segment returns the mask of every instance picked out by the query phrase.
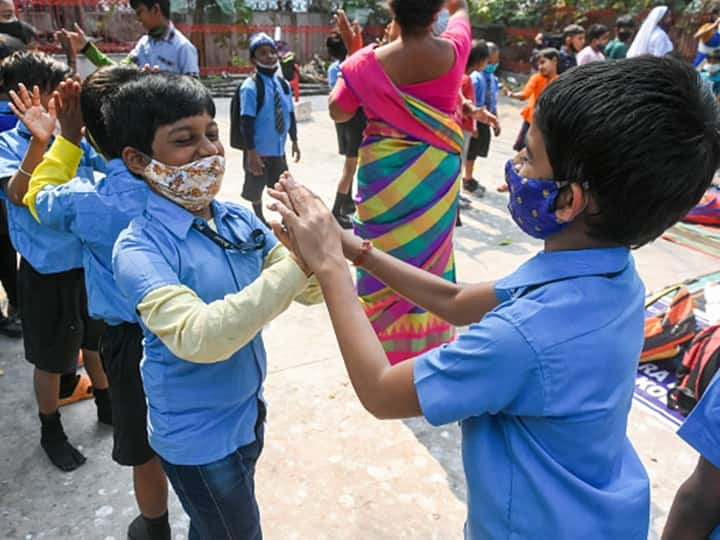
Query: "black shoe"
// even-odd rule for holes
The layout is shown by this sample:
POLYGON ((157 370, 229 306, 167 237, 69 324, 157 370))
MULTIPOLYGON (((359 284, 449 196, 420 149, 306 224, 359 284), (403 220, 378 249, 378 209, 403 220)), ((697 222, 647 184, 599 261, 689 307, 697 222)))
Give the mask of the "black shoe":
POLYGON ((337 213, 333 214, 335 218, 340 225, 344 229, 349 230, 353 228, 353 224, 351 218, 346 215, 337 213))
POLYGON ((18 338, 22 337, 22 327, 20 322, 17 316, 13 315, 14 316, 0 318, 0 333, 8 337, 14 338, 18 338))
POLYGON ((352 199, 353 198, 348 197, 340 206, 340 213, 347 215, 353 215, 356 210, 356 206, 352 199))
POLYGON ((472 207, 472 204, 470 199, 466 197, 461 194, 458 199, 458 206, 460 210, 468 209, 472 207))
POLYGON ((142 515, 138 515, 130 524, 128 528, 127 535, 128 540, 148 540, 150 539, 145 521, 142 515))

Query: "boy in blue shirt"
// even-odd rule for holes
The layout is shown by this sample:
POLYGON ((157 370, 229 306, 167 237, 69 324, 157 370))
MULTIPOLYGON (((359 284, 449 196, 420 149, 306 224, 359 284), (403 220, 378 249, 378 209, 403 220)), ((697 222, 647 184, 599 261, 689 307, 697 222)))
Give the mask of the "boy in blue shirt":
MULTIPOLYGON (((354 213, 355 207, 352 196, 352 187, 358 163, 359 149, 361 145, 365 128, 367 124, 367 119, 362 109, 359 109, 351 120, 341 123, 335 123, 339 152, 345 158, 342 175, 338 185, 332 211, 338 222, 345 230, 353 227, 350 215, 354 213)), ((347 49, 339 33, 334 31, 326 40, 326 45, 328 52, 334 61, 328 68, 328 81, 330 92, 334 88, 340 74, 340 65, 345 59, 347 55, 347 49)))
POLYGON ((712 89, 714 95, 720 100, 720 49, 716 49, 708 54, 702 67, 701 75, 703 78, 712 89))
POLYGON ((285 152, 288 134, 292 142, 292 154, 296 163, 300 160, 300 150, 297 137, 297 127, 292 96, 289 86, 279 74, 279 61, 275 42, 266 34, 260 33, 252 36, 249 43, 250 58, 256 68, 256 75, 245 80, 240 89, 241 119, 246 148, 244 155, 245 180, 242 197, 251 202, 256 215, 263 221, 262 194, 265 187, 272 187, 277 181, 279 176, 288 169, 285 152), (262 103, 259 103, 258 87, 261 83, 264 89, 262 103))
MULTIPOLYGON (((139 67, 149 66, 153 67, 157 66, 159 70, 199 76, 198 53, 196 47, 176 28, 171 20, 170 0, 131 0, 130 4, 147 33, 141 37, 131 52, 120 63, 133 64, 139 67)), ((97 48, 87 37, 83 30, 75 23, 74 31, 62 30, 76 52, 84 54, 96 67, 111 66, 114 62, 97 48)))
MULTIPOLYGON (((18 279, 18 303, 22 305, 21 318, 26 359, 34 365, 34 385, 41 423, 41 445, 53 464, 64 471, 74 470, 85 462, 85 457, 67 441, 60 419, 60 395, 77 390, 89 398, 88 380, 75 375, 78 353, 82 347, 85 366, 93 385, 99 421, 111 425, 112 417, 107 380, 98 353, 103 324, 88 315, 82 268, 82 249, 80 243, 70 235, 58 233, 37 223, 21 200, 32 173, 52 138, 55 127, 55 107, 63 116, 70 113, 59 104, 57 94, 51 102, 54 91, 70 72, 67 66, 41 53, 24 51, 15 53, 2 63, 3 86, 15 99, 16 105, 11 107, 16 113, 16 107, 31 109, 45 122, 43 131, 33 135, 21 121, 14 129, 0 133, 0 173, 2 196, 6 201, 9 233, 12 244, 21 257, 18 279), (26 84, 33 89, 32 99, 25 88, 26 84), (44 113, 44 107, 49 107, 54 114, 44 113)), ((94 182, 94 170, 103 171, 106 163, 83 142, 87 154, 80 165, 80 174, 90 182, 94 182)))
MULTIPOLYGON (((107 132, 101 110, 102 104, 125 83, 149 75, 139 71, 134 66, 118 65, 100 69, 85 80, 79 99, 87 136, 108 160, 106 176, 94 185, 74 172, 84 153, 74 132, 67 129, 68 122, 61 122, 61 133, 34 172, 23 201, 30 209, 36 219, 45 226, 76 239, 82 244, 82 263, 85 270, 89 312, 92 316, 105 321, 106 326, 101 345, 103 360, 112 389, 113 421, 113 459, 120 465, 132 467, 135 495, 141 514, 132 521, 128 529, 128 537, 132 540, 170 540, 171 534, 167 509, 167 481, 160 464, 147 440, 147 409, 138 366, 142 357, 142 334, 134 310, 117 288, 112 275, 111 251, 118 235, 130 222, 132 218, 142 213, 149 191, 147 184, 128 172, 121 159, 114 137, 107 132)), ((78 100, 79 84, 69 80, 75 92, 73 99, 78 100)))
POLYGON ((210 92, 197 80, 163 73, 127 84, 103 108, 109 127, 119 145, 124 164, 138 179, 143 178, 151 189, 143 215, 134 219, 116 242, 113 258, 115 282, 140 317, 145 340, 142 376, 147 397, 149 438, 190 520, 190 539, 262 539, 254 485, 254 470, 263 446, 265 407, 261 388, 267 371, 265 350, 260 332, 265 324, 285 310, 292 301, 315 302, 321 299, 317 287, 312 287, 306 271, 254 214, 243 206, 215 201, 225 169, 224 151, 214 118, 215 108, 210 92))
POLYGON ((491 128, 496 138, 502 133, 497 110, 498 96, 500 89, 500 83, 495 73, 499 65, 500 53, 498 46, 492 42, 486 42, 489 52, 488 63, 483 71, 476 71, 471 74, 476 100, 476 106, 484 107, 498 119, 498 123, 492 127, 484 123, 477 122, 477 136, 473 136, 469 145, 465 169, 463 184, 464 189, 470 192, 476 192, 480 195, 484 194, 486 190, 473 176, 475 162, 478 157, 488 157, 491 140, 491 128))
POLYGON ((698 452, 700 456, 697 466, 691 475, 679 489, 672 504, 662 538, 664 540, 720 540, 720 371, 715 376, 699 401, 678 432, 678 435, 698 452))
POLYGON ((651 492, 646 472, 626 433, 644 331, 644 289, 629 250, 650 242, 685 215, 703 195, 720 163, 720 108, 691 66, 672 58, 639 57, 621 62, 594 63, 571 70, 547 88, 538 101, 524 151, 506 165, 512 219, 524 233, 545 240, 545 250, 496 283, 464 286, 450 283, 404 263, 341 231, 321 201, 287 177, 280 183, 286 193, 272 193, 297 250, 321 284, 351 382, 365 408, 379 418, 400 418, 423 415, 434 425, 461 421, 463 462, 468 485, 466 539, 602 539, 647 540, 651 492), (470 326, 456 341, 391 367, 357 297, 344 254, 406 298, 458 326, 470 326))

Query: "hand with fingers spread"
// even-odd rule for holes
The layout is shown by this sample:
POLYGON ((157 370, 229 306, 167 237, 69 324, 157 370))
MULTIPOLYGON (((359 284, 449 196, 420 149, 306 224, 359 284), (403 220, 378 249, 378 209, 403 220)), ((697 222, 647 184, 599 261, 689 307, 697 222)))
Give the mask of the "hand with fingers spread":
POLYGON ((55 100, 51 98, 46 111, 41 102, 40 90, 38 86, 34 86, 31 95, 28 91, 24 84, 20 83, 18 92, 11 90, 9 94, 12 102, 9 105, 11 110, 28 129, 31 133, 34 139, 47 145, 52 137, 57 124, 56 107, 55 100))
POLYGON ((307 266, 313 272, 320 278, 324 273, 341 268, 347 269, 342 247, 342 230, 329 210, 319 198, 304 186, 296 182, 290 174, 286 173, 280 177, 279 183, 282 190, 270 190, 270 196, 278 201, 270 205, 271 209, 280 213, 288 232, 286 237, 290 240, 291 248, 307 266))
POLYGON ((69 43, 76 54, 80 53, 85 48, 88 43, 88 39, 82 28, 76 23, 74 25, 74 31, 70 31, 63 29, 56 33, 56 39, 62 43, 64 39, 69 43))
POLYGON ((54 94, 53 98, 56 102, 57 115, 61 128, 61 135, 69 141, 79 146, 83 136, 83 131, 84 125, 80 105, 81 83, 74 79, 68 79, 59 85, 58 89, 54 94))
POLYGON ((347 15, 343 10, 338 10, 335 16, 336 23, 339 34, 340 33, 349 55, 351 55, 359 50, 363 48, 363 43, 362 32, 358 21, 356 20, 351 24, 347 15))

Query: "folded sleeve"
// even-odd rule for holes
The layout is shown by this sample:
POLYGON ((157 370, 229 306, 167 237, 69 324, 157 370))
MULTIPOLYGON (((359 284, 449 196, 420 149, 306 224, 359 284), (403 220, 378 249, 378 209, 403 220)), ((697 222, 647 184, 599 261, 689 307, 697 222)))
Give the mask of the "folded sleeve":
POLYGON ((345 82, 342 76, 340 75, 331 93, 330 100, 347 113, 354 113, 359 109, 361 104, 358 98, 345 82))
POLYGON ((502 412, 519 415, 542 414, 544 398, 542 375, 537 355, 515 325, 494 311, 485 316, 481 322, 473 325, 454 342, 423 354, 416 359, 414 370, 415 386, 424 416, 434 425, 440 425, 484 414, 496 414, 502 412))

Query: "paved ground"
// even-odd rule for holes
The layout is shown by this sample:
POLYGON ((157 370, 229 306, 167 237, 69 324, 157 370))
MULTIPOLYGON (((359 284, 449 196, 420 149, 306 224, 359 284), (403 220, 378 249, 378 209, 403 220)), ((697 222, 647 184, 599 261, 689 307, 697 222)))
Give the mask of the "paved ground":
MULTIPOLYGON (((325 308, 294 306, 267 329, 264 334, 269 354, 269 373, 266 389, 270 407, 266 449, 258 469, 257 482, 266 539, 273 540, 310 539, 461 539, 465 493, 459 447, 459 433, 455 426, 432 428, 422 420, 378 422, 365 413, 354 396, 342 366, 325 308)), ((0 338, 0 446, 0 539, 125 539, 124 530, 136 513, 129 472, 110 461, 111 432, 96 423, 94 406, 87 401, 62 410, 67 432, 89 457, 86 465, 72 474, 62 474, 51 466, 38 446, 39 430, 31 383, 31 372, 18 342, 0 338)), ((505 196, 495 192, 519 124, 518 106, 503 101, 500 109, 505 132, 493 144, 491 159, 478 164, 476 177, 491 188, 487 197, 462 216, 466 226, 458 231, 456 244, 459 279, 466 281, 494 279, 511 271, 541 246, 518 231, 507 216, 505 196)), ((649 471, 653 487, 652 538, 658 538, 675 490, 692 468, 696 457, 666 424, 636 406, 631 415, 629 433, 649 471)), ((333 127, 322 108, 322 100, 314 100, 314 120, 299 126, 304 160, 291 168, 297 177, 331 202, 340 167, 333 127)), ((718 262, 661 240, 637 252, 638 265, 649 289, 716 269, 718 262)), ((229 168, 221 198, 239 201, 242 184, 241 153, 229 150, 229 168)), ((170 515, 175 539, 187 537, 187 519, 173 497, 170 515)), ((220 101, 218 116, 227 135, 228 101, 220 101)))

